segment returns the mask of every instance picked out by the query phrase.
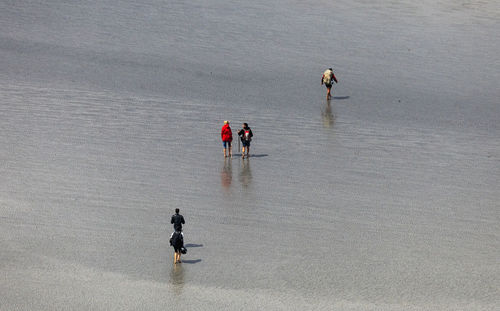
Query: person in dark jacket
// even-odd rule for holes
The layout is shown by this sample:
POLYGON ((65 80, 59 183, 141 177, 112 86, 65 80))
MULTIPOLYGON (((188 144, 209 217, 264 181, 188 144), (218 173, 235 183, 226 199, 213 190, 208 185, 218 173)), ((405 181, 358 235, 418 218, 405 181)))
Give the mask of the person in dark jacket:
POLYGON ((238 137, 239 135, 242 143, 242 158, 246 157, 245 156, 245 150, 247 159, 249 157, 250 143, 252 139, 253 135, 253 133, 247 123, 243 123, 243 125, 242 129, 238 132, 238 137))
POLYGON ((171 224, 175 225, 174 226, 174 230, 177 231, 182 232, 182 225, 185 224, 185 221, 183 216, 179 214, 179 208, 177 208, 175 209, 175 213, 171 218, 171 224))
POLYGON ((224 124, 221 130, 221 136, 223 144, 224 150, 224 157, 232 157, 232 154, 231 143, 233 139, 232 132, 230 126, 230 122, 228 121, 224 121, 224 124), (228 154, 226 151, 228 148, 228 154))
POLYGON ((174 250, 174 264, 181 263, 181 253, 184 247, 183 237, 183 233, 179 231, 176 231, 172 233, 170 240, 170 245, 173 246, 174 250))

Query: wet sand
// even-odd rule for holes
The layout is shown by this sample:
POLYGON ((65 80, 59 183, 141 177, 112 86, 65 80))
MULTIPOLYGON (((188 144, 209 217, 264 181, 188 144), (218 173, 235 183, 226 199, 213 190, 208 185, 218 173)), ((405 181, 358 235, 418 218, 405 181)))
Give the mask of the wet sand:
POLYGON ((0 174, 0 274, 0 310, 262 310, 493 310, 498 308, 499 253, 500 145, 499 71, 499 4, 445 2, 416 4, 379 1, 369 3, 341 1, 334 8, 323 3, 257 2, 231 3, 218 1, 171 4, 158 1, 139 3, 113 1, 70 3, 59 1, 0 3, 0 26, 5 30, 0 37, 0 174), (218 131, 227 118, 237 130, 242 122, 248 122, 255 134, 250 159, 224 159, 218 131), (168 240, 171 232, 170 217, 177 206, 186 219, 185 233, 188 253, 176 267, 168 240), (340 83, 334 87, 334 98, 327 103, 319 78, 325 67, 333 66, 340 83))

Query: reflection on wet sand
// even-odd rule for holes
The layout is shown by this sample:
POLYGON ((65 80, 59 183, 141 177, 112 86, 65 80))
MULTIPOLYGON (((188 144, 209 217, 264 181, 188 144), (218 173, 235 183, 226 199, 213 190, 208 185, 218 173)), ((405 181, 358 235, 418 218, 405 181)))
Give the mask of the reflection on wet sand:
POLYGON ((247 187, 251 184, 252 178, 252 176, 250 166, 250 160, 251 159, 247 158, 241 160, 241 163, 239 175, 239 179, 243 186, 243 187, 247 187))
POLYGON ((172 267, 170 275, 170 282, 173 286, 173 292, 177 295, 181 295, 182 293, 185 281, 184 278, 185 278, 184 271, 182 264, 173 264, 172 267))
POLYGON ((326 104, 323 105, 321 109, 321 111, 323 126, 326 128, 332 128, 335 122, 335 116, 333 113, 330 101, 326 101, 326 104))
POLYGON ((227 190, 230 188, 232 180, 232 162, 230 158, 225 158, 223 168, 222 166, 221 173, 221 184, 223 188, 227 190))

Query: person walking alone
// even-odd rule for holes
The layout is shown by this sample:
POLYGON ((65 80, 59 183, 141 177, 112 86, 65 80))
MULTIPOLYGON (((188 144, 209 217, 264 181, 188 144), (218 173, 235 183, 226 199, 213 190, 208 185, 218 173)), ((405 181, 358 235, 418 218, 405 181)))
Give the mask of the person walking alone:
POLYGON ((327 94, 326 98, 327 100, 331 99, 331 95, 332 81, 335 81, 333 82, 338 83, 338 81, 335 76, 332 68, 328 68, 328 69, 324 71, 321 82, 321 86, 322 85, 324 84, 327 89, 327 94))
POLYGON ((252 139, 253 135, 253 133, 247 123, 243 123, 243 125, 242 129, 238 132, 238 137, 239 135, 242 143, 242 158, 246 157, 245 156, 245 150, 247 159, 249 157, 250 143, 252 139))
POLYGON ((230 126, 230 122, 226 120, 223 125, 221 131, 221 136, 223 144, 224 150, 224 157, 232 157, 232 152, 231 143, 233 139, 232 132, 230 126))

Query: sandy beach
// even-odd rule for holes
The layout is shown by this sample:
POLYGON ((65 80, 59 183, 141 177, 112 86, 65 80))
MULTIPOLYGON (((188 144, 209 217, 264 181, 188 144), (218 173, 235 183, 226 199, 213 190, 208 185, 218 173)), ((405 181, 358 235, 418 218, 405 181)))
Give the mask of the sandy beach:
POLYGON ((455 2, 368 1, 222 1, 70 1, 0 1, 0 229, 0 310, 495 310, 499 308, 500 251, 500 62, 500 5, 492 1, 455 2), (247 121, 254 132, 250 159, 223 158, 220 130, 224 120, 230 120, 234 133, 247 121), (169 219, 177 207, 187 220, 184 229, 187 252, 182 264, 172 265, 173 250, 167 241, 173 229, 169 219), (333 100, 327 101, 320 77, 331 66, 340 82, 333 87, 333 100))

